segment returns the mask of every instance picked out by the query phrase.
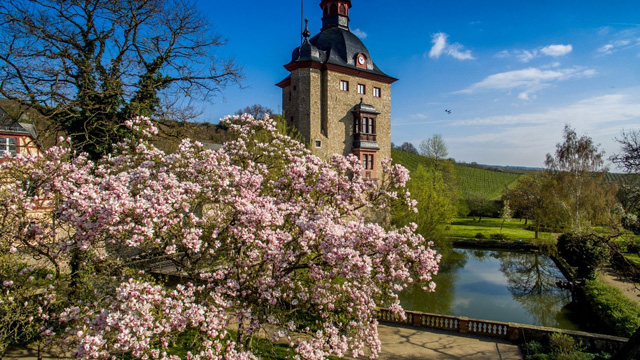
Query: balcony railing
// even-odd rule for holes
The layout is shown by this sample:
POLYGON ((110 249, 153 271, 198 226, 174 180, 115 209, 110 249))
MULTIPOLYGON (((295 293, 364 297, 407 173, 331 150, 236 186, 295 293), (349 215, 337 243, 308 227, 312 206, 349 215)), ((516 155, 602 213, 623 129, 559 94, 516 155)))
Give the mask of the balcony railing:
POLYGON ((376 139, 377 135, 376 134, 356 133, 354 135, 354 141, 370 141, 374 142, 378 141, 376 139))

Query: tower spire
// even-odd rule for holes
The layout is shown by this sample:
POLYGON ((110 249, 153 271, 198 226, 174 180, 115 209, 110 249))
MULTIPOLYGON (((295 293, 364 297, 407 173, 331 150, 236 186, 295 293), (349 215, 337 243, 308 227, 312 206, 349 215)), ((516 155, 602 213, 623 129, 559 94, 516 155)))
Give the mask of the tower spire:
POLYGON ((323 11, 323 19, 322 17, 323 24, 322 31, 328 28, 338 27, 349 30, 349 11, 352 6, 351 4, 351 0, 321 0, 320 6, 323 11))
POLYGON ((309 32, 308 24, 309 20, 307 19, 305 19, 305 26, 304 30, 302 34, 303 37, 305 42, 308 41, 308 40, 311 35, 310 30, 309 32))

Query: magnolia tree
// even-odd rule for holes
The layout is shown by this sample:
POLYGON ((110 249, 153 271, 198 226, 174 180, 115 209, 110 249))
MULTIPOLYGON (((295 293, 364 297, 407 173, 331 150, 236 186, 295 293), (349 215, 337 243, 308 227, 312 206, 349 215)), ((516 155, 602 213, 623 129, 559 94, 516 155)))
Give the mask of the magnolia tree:
POLYGON ((204 149, 200 144, 185 140, 177 152, 168 155, 150 145, 146 139, 155 129, 143 118, 127 124, 140 135, 116 145, 116 152, 93 164, 85 154, 72 154, 69 146, 50 149, 42 158, 18 156, 2 163, 2 198, 4 224, 0 246, 7 262, 30 269, 18 277, 20 270, 1 273, 3 304, 21 289, 40 289, 27 296, 36 306, 22 306, 22 318, 30 319, 35 332, 81 359, 121 357, 167 359, 249 359, 261 357, 251 343, 257 336, 289 344, 291 358, 321 359, 329 355, 376 356, 380 350, 375 309, 384 306, 404 317, 397 294, 413 281, 420 281, 426 289, 433 290, 432 275, 437 272, 439 257, 415 231, 415 224, 400 228, 365 221, 372 212, 387 212, 392 205, 416 206, 403 188, 408 180, 408 170, 385 162, 383 174, 376 182, 366 178, 356 156, 335 156, 326 162, 313 155, 299 143, 278 132, 274 120, 239 116, 222 119, 236 137, 217 152, 204 149))

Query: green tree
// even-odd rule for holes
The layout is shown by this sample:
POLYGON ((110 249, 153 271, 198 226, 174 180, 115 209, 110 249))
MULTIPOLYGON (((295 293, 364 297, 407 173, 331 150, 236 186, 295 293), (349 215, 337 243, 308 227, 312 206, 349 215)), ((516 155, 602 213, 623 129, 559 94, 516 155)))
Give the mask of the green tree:
POLYGON ((550 218, 553 216, 553 212, 546 209, 550 203, 548 197, 552 195, 548 190, 550 184, 545 173, 539 172, 535 172, 521 176, 515 186, 505 192, 504 197, 509 204, 514 215, 525 219, 525 226, 530 219, 534 222, 535 238, 538 238, 542 226, 552 222, 550 218))
POLYGON ((220 36, 210 32, 211 26, 190 0, 129 0, 109 1, 87 0, 11 0, 0 3, 0 95, 37 111, 51 122, 55 129, 70 137, 75 147, 88 153, 94 158, 111 151, 111 146, 129 133, 123 125, 125 121, 139 115, 152 116, 158 121, 165 119, 187 119, 196 115, 189 106, 190 100, 200 101, 208 99, 231 83, 239 80, 239 69, 230 61, 221 61, 215 54, 215 50, 225 43, 220 36))
POLYGON ((422 141, 419 146, 421 155, 428 157, 437 161, 445 159, 448 155, 447 147, 441 135, 439 134, 435 134, 430 138, 422 141))
POLYGON ((438 240, 441 231, 444 226, 452 221, 456 214, 456 200, 455 188, 446 182, 442 172, 432 167, 428 168, 420 165, 411 175, 411 179, 407 186, 412 198, 418 202, 417 207, 418 211, 417 213, 404 209, 401 211, 395 210, 393 216, 394 223, 398 226, 403 226, 411 222, 417 223, 418 227, 417 231, 427 239, 432 240, 438 240))
POLYGON ((404 142, 403 144, 398 147, 399 150, 407 152, 413 154, 418 154, 418 151, 412 143, 408 142, 404 142))
POLYGON ((584 136, 579 137, 573 129, 567 125, 564 129, 564 142, 557 144, 555 155, 548 154, 545 163, 549 175, 553 182, 552 190, 554 194, 552 210, 558 212, 561 227, 575 233, 586 233, 594 223, 605 224, 610 224, 611 218, 611 210, 616 203, 615 190, 612 185, 603 184, 602 180, 607 171, 603 165, 604 152, 599 150, 590 137, 584 136))
POLYGON ((502 221, 500 230, 501 232, 505 223, 505 222, 512 219, 512 211, 508 201, 507 199, 504 203, 503 208, 501 212, 501 218, 504 220, 502 221))
POLYGON ((465 198, 469 213, 475 219, 477 215, 478 219, 478 222, 481 222, 483 216, 488 216, 496 211, 495 203, 484 195, 480 193, 474 193, 469 193, 465 198))

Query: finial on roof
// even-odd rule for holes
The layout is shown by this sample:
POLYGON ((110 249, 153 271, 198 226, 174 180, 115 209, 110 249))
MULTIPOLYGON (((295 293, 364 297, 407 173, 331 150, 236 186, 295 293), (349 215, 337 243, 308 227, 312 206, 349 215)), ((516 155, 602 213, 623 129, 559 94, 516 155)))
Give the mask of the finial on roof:
POLYGON ((308 41, 308 39, 311 35, 311 34, 308 28, 308 19, 305 19, 305 29, 303 33, 302 34, 305 39, 305 41, 308 41))

